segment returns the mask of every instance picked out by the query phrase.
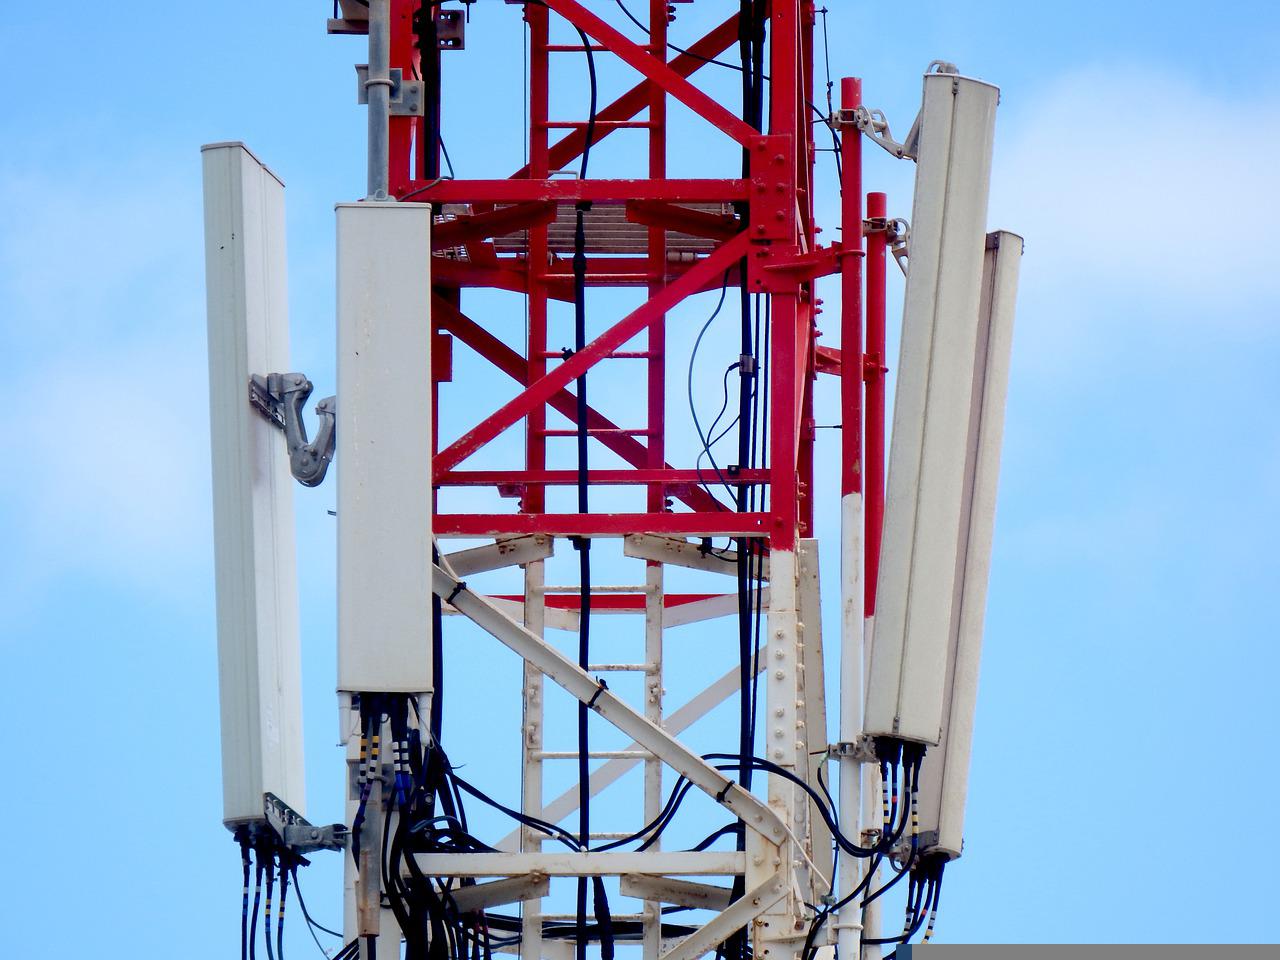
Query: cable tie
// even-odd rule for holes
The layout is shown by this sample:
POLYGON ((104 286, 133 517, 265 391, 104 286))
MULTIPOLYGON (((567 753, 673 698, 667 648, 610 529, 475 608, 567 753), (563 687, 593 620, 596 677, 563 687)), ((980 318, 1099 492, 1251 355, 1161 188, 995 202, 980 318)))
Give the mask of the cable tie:
POLYGON ((596 690, 586 705, 589 709, 594 708, 596 702, 602 692, 608 689, 606 681, 601 677, 597 677, 596 681, 598 685, 596 690))
POLYGON ((728 793, 733 785, 732 781, 727 781, 723 789, 716 794, 715 798, 718 803, 725 803, 728 793))
POLYGON ((466 581, 462 580, 459 580, 447 598, 445 602, 452 604, 455 599, 459 594, 467 589, 466 581))

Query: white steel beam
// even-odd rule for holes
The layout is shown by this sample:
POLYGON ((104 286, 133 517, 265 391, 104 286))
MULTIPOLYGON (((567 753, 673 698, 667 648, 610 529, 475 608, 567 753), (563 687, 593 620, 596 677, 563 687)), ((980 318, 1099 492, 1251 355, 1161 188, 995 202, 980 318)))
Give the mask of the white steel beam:
POLYGON ((616 876, 641 874, 690 876, 699 875, 733 876, 744 872, 745 854, 733 851, 628 852, 468 853, 435 853, 414 855, 417 866, 427 876, 456 877, 501 877, 539 873, 549 877, 616 876))
MULTIPOLYGON (((674 735, 678 735, 717 706, 740 691, 740 670, 735 666, 682 706, 664 718, 663 729, 674 735)), ((591 773, 589 780, 590 795, 595 796, 622 777, 640 761, 636 759, 618 759, 607 762, 591 773)), ((578 808, 578 789, 576 784, 545 806, 539 817, 556 824, 578 808)), ((507 835, 496 845, 499 850, 514 850, 520 833, 531 828, 522 828, 507 835)), ((526 703, 530 695, 530 673, 536 674, 540 690, 543 675, 531 666, 526 666, 526 703)), ((766 666, 762 650, 753 658, 758 672, 766 666)), ((531 743, 532 733, 526 719, 525 744, 531 743)), ((640 744, 633 741, 625 750, 640 750, 640 744)))
POLYGON ((697 909, 722 910, 730 905, 732 894, 731 888, 659 876, 634 875, 620 877, 620 893, 625 896, 697 909))
MULTIPOLYGON (((788 889, 784 871, 780 871, 750 889, 740 898, 670 950, 662 955, 661 960, 695 960, 710 951, 781 900, 788 889)), ((764 955, 757 945, 756 956, 764 955)))
MULTIPOLYGON (((839 697, 836 738, 843 744, 855 744, 862 730, 862 711, 864 699, 863 668, 866 653, 865 634, 865 576, 864 557, 865 503, 862 491, 845 493, 841 502, 841 599, 840 622, 839 697)), ((844 836, 858 839, 862 812, 864 783, 861 762, 847 749, 837 760, 839 806, 837 812, 837 825, 844 836)), ((857 899, 843 906, 832 922, 839 957, 858 960, 863 910, 857 899)), ((845 856, 837 860, 837 894, 842 898, 857 887, 868 865, 857 858, 845 856)))
POLYGON ((446 559, 450 568, 459 576, 466 576, 511 566, 523 565, 552 556, 554 549, 553 538, 539 534, 499 540, 494 543, 447 554, 446 559))
MULTIPOLYGON (((580 613, 575 610, 544 606, 542 614, 544 628, 575 632, 580 628, 580 613)), ((499 597, 485 597, 491 604, 515 620, 526 620, 526 605, 522 601, 499 597)), ((442 605, 442 614, 446 616, 459 616, 461 612, 448 603, 442 605)))
POLYGON ((459 912, 464 914, 501 905, 538 899, 549 894, 550 882, 546 875, 534 873, 528 875, 511 877, 486 883, 460 887, 454 890, 451 895, 459 912))
POLYGON ((688 779, 694 785, 726 807, 750 829, 777 845, 790 835, 790 829, 769 806, 734 782, 669 733, 656 725, 599 683, 570 659, 494 606, 483 597, 466 589, 465 585, 435 564, 433 589, 486 631, 540 670, 569 693, 688 779))
MULTIPOLYGON (((646 617, 644 627, 645 675, 644 716, 659 727, 663 727, 663 706, 664 684, 663 677, 664 633, 662 621, 664 602, 665 570, 662 563, 646 563, 646 617)), ((663 803, 663 765, 655 756, 644 759, 643 795, 643 819, 645 824, 654 822, 660 814, 663 803)), ((643 951, 646 957, 656 957, 660 950, 662 918, 660 902, 649 900, 644 903, 643 951)), ((661 838, 660 832, 652 837, 652 849, 660 850, 661 838)))
MULTIPOLYGON (((707 551, 700 543, 676 537, 653 534, 631 534, 623 538, 624 555, 630 557, 703 571, 723 574, 736 577, 738 552, 730 550, 707 551)), ((763 559, 763 581, 768 579, 768 558, 763 559)))
MULTIPOLYGON (((522 661, 523 679, 521 755, 522 762, 521 809, 529 817, 547 819, 543 807, 543 763, 540 755, 544 746, 544 696, 545 678, 539 670, 527 661, 522 661)), ((545 561, 537 560, 524 566, 524 588, 528 604, 521 604, 522 623, 535 635, 541 637, 545 632, 545 561)), ((539 899, 528 902, 522 910, 520 953, 523 960, 545 960, 542 936, 542 905, 539 899)), ((541 853, 543 836, 541 831, 523 824, 509 840, 518 836, 519 850, 524 853, 541 853)))
MULTIPOLYGON (((738 614, 738 594, 724 594, 677 605, 666 608, 663 614, 663 627, 669 628, 738 614)), ((763 608, 767 610, 769 605, 770 588, 766 587, 760 591, 760 602, 763 608)))
MULTIPOLYGON (((773 579, 770 584, 771 602, 768 611, 764 680, 766 710, 762 719, 763 737, 760 749, 766 758, 802 780, 808 772, 803 733, 803 694, 798 597, 798 558, 795 550, 774 550, 771 554, 773 579)), ((779 942, 793 936, 793 923, 802 916, 801 897, 808 893, 812 876, 801 860, 805 852, 798 839, 807 834, 808 797, 795 784, 780 776, 769 775, 767 793, 769 806, 783 819, 789 840, 772 847, 762 838, 749 839, 747 846, 752 865, 745 882, 753 889, 775 871, 794 866, 797 875, 804 878, 781 903, 775 898, 766 915, 767 919, 753 937, 758 957, 766 950, 772 955, 786 954, 779 942)))
MULTIPOLYGON (((575 960, 576 950, 574 942, 567 940, 555 940, 551 939, 543 941, 539 930, 537 937, 538 953, 530 954, 523 934, 520 943, 496 945, 492 948, 494 953, 517 954, 525 958, 532 956, 540 960, 575 960)), ((529 919, 526 915, 525 923, 528 924, 529 919)))
MULTIPOLYGON (((818 791, 818 773, 829 763, 826 754, 827 745, 824 650, 822 637, 818 539, 803 539, 799 542, 798 559, 798 604, 801 632, 801 661, 803 668, 803 726, 801 730, 807 766, 803 774, 810 785, 818 791)), ((824 874, 814 881, 826 888, 830 888, 833 838, 827 823, 818 812, 816 802, 809 799, 809 854, 824 874)))

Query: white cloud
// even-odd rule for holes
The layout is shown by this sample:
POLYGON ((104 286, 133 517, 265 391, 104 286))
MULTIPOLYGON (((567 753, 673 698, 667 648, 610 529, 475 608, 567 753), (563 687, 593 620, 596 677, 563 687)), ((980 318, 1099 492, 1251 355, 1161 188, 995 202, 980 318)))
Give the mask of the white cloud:
POLYGON ((0 479, 13 573, 31 587, 70 570, 77 570, 104 581, 154 582, 188 570, 205 551, 191 549, 207 540, 208 485, 205 377, 189 344, 170 341, 147 346, 65 357, 13 383, 7 413, 13 423, 6 438, 11 467, 0 479))
POLYGON ((1280 260, 1275 249, 1275 225, 1280 216, 1280 197, 1270 159, 1280 152, 1280 96, 1225 100, 1178 76, 1130 68, 1096 67, 1069 73, 1049 88, 1046 96, 1002 120, 1015 129, 1000 140, 994 177, 990 221, 1026 234, 1025 275, 1030 284, 1079 289, 1082 302, 1105 290, 1164 306, 1170 303, 1215 310, 1214 324, 1254 322, 1257 313, 1238 308, 1280 292, 1280 260))
POLYGON ((113 341, 171 328, 188 319, 190 305, 203 303, 199 171, 193 163, 186 177, 157 175, 164 166, 155 158, 140 158, 97 170, 81 178, 55 177, 28 169, 0 169, 0 200, 7 214, 0 235, 0 296, 6 304, 8 336, 30 347, 52 347, 61 353, 97 346, 96 340, 113 341))
POLYGON ((71 572, 88 573, 99 581, 151 586, 187 571, 208 552, 191 547, 207 540, 207 392, 204 359, 203 288, 198 173, 193 166, 189 185, 139 175, 158 166, 143 158, 78 179, 0 169, 0 196, 9 212, 0 233, 0 292, 8 352, 0 382, 0 409, 4 410, 8 470, 0 474, 0 521, 6 529, 6 593, 35 602, 42 587, 71 572))

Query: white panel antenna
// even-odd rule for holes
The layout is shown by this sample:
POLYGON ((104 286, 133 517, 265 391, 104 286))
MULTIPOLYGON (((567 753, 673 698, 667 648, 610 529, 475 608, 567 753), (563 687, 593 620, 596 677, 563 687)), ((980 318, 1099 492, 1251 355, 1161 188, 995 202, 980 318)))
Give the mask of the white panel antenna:
POLYGON ((202 147, 204 199, 216 583, 224 801, 224 822, 231 828, 264 821, 264 793, 273 793, 298 812, 304 811, 300 652, 292 480, 288 452, 272 424, 249 405, 250 374, 288 369, 288 326, 283 184, 241 143, 218 143, 202 147))
POLYGON ((988 235, 983 269, 981 301, 968 434, 960 542, 953 598, 942 737, 939 747, 927 751, 923 764, 920 815, 923 852, 935 851, 949 858, 959 857, 961 849, 991 553, 1018 278, 1024 240, 1019 235, 998 230, 988 235))
POLYGON ((917 163, 901 343, 888 474, 883 539, 864 733, 933 745, 940 738, 946 658, 961 515, 968 415, 972 386, 997 88, 977 80, 942 72, 926 74, 918 128, 917 163))
POLYGON ((337 206, 338 687, 346 693, 426 693, 431 691, 432 449, 433 427, 430 340, 430 206, 391 202, 360 202, 337 206))

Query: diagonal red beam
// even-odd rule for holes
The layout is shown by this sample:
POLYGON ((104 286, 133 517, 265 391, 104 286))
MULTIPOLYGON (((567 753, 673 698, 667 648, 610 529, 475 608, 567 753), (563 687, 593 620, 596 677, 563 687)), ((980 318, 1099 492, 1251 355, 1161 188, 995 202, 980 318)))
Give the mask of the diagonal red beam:
POLYGON ((545 404, 560 390, 657 319, 672 310, 681 300, 702 289, 703 285, 728 270, 746 254, 749 244, 744 233, 728 241, 682 276, 661 290, 626 317, 537 381, 436 456, 435 470, 449 471, 541 404, 545 404))
POLYGON ((815 368, 818 373, 831 374, 839 376, 844 372, 841 349, 817 344, 815 348, 815 368))
POLYGON ((555 219, 556 205, 546 200, 515 205, 485 212, 469 214, 450 221, 438 223, 433 226, 431 239, 433 250, 457 246, 547 224, 555 219))
MULTIPOLYGON (((670 67, 677 75, 687 78, 738 40, 739 19, 736 13, 696 42, 688 46, 686 53, 681 53, 670 61, 670 67)), ((598 121, 625 121, 633 118, 649 105, 650 80, 646 79, 597 112, 598 121)), ((547 158, 549 170, 563 169, 579 157, 586 145, 586 130, 581 128, 568 134, 549 149, 547 158)), ((605 123, 597 125, 592 141, 593 145, 606 137, 614 128, 605 123)), ((523 179, 529 177, 531 168, 527 165, 512 175, 511 179, 523 179)))
POLYGON ((700 211, 676 204, 659 201, 633 201, 626 204, 626 214, 629 221, 644 225, 668 229, 689 235, 724 240, 739 232, 744 227, 734 216, 700 211))
MULTIPOLYGON (((527 387, 527 364, 524 358, 488 331, 463 314, 452 304, 437 295, 433 300, 433 314, 437 326, 455 336, 520 384, 527 387)), ((602 433, 596 436, 599 442, 631 465, 640 468, 647 466, 648 449, 633 437, 623 434, 602 433)), ((700 487, 691 487, 676 495, 693 510, 701 512, 721 512, 729 509, 700 487)), ((572 422, 577 423, 576 397, 567 390, 561 389, 549 396, 548 404, 572 422)), ((588 405, 587 423, 588 429, 616 429, 617 425, 588 405)), ((442 476, 448 468, 441 465, 440 455, 436 456, 434 471, 442 476)), ((674 470, 669 464, 664 464, 664 470, 674 470)))
POLYGON ((610 51, 701 117, 744 146, 749 146, 760 134, 752 126, 725 108, 674 70, 664 58, 660 59, 626 37, 575 0, 544 0, 547 6, 554 10, 575 26, 608 47, 610 51))

